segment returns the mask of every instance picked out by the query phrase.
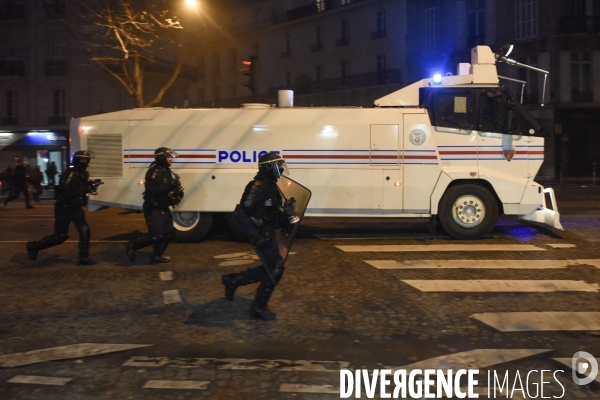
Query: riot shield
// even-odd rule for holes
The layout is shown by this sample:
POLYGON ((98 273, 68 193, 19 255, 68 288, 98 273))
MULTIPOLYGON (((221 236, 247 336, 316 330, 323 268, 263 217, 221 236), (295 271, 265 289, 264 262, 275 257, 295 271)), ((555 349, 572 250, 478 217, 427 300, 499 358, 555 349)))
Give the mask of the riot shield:
POLYGON ((311 191, 297 182, 283 175, 277 182, 278 188, 283 197, 283 202, 291 198, 295 198, 295 216, 299 218, 299 221, 293 225, 293 230, 288 236, 280 230, 277 231, 277 242, 280 255, 285 262, 290 251, 292 243, 308 205, 311 195, 311 191))

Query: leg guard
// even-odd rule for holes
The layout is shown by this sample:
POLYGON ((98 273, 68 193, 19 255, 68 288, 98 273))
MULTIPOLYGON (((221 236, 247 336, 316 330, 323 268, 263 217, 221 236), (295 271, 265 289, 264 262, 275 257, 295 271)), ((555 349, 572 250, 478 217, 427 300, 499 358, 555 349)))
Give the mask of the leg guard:
POLYGON ((173 234, 174 233, 168 233, 162 237, 164 238, 159 242, 153 245, 153 253, 150 258, 150 262, 154 264, 163 263, 168 263, 171 261, 170 257, 166 257, 162 255, 167 247, 173 234))
POLYGON ((273 292, 274 288, 273 284, 268 279, 263 279, 257 289, 255 299, 250 306, 250 314, 251 318, 255 319, 268 320, 274 320, 277 316, 269 310, 267 306, 269 300, 273 292))
POLYGON ((37 257, 38 252, 41 250, 64 243, 68 239, 68 235, 60 234, 54 234, 45 237, 38 241, 33 241, 27 242, 26 247, 28 253, 28 257, 33 261, 35 261, 37 257))
POLYGON ((80 230, 79 235, 79 258, 85 258, 89 256, 89 252, 91 233, 89 225, 83 225, 80 230))

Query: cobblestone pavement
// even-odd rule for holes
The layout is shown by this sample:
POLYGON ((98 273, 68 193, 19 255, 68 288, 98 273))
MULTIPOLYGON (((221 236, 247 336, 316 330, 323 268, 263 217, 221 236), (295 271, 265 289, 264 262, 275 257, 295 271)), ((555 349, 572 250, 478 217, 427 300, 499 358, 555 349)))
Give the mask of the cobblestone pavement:
MULTIPOLYGON (((0 367, 0 399, 339 399, 340 367, 371 369, 409 365, 440 356, 454 355, 479 349, 544 349, 550 351, 506 362, 496 361, 481 369, 479 386, 486 387, 488 370, 525 376, 529 370, 565 370, 558 375, 567 399, 600 399, 600 384, 574 385, 570 369, 553 359, 570 358, 581 349, 600 358, 600 330, 501 331, 475 318, 473 314, 519 312, 600 312, 599 291, 537 292, 477 292, 421 291, 406 281, 581 281, 593 288, 600 284, 600 263, 567 262, 564 268, 434 268, 378 269, 364 260, 398 262, 428 260, 472 260, 483 264, 488 260, 521 261, 538 260, 600 260, 600 189, 562 186, 557 192, 565 233, 503 217, 490 237, 475 241, 456 241, 442 233, 430 234, 428 220, 305 219, 287 264, 286 273, 270 304, 278 316, 275 322, 250 321, 247 310, 256 286, 240 287, 233 302, 225 301, 219 276, 258 264, 249 245, 235 240, 220 220, 207 240, 193 244, 173 243, 166 252, 174 259, 169 265, 146 265, 150 249, 139 251, 137 261, 131 266, 123 253, 123 244, 135 231, 146 231, 142 215, 116 208, 87 214, 92 232, 92 255, 100 262, 92 267, 76 266, 77 234, 73 227, 69 242, 40 253, 36 262, 30 262, 24 250, 25 242, 52 233, 52 203, 47 199, 28 211, 17 200, 0 209, 0 255, 0 366, 2 355, 81 343, 149 344, 153 346, 94 356, 55 360, 15 367, 0 367), (344 251, 342 246, 429 245, 502 245, 496 251, 344 251), (62 386, 6 382, 19 375, 72 378, 62 386), (151 389, 149 381, 191 381, 196 389, 151 389), (183 301, 166 305, 163 292, 177 290, 183 301), (510 245, 533 245, 541 251, 508 251, 510 245), (164 280, 169 270, 173 279, 164 280)), ((554 382, 545 388, 544 396, 561 396, 561 386, 554 382)))

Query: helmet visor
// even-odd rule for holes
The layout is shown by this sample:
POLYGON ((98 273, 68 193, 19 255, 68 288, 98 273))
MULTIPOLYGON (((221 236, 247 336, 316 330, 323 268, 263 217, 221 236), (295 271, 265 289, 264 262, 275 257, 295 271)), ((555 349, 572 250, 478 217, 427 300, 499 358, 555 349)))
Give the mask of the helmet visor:
POLYGON ((274 170, 275 174, 277 178, 280 178, 285 175, 286 176, 290 176, 289 170, 288 170, 286 161, 282 159, 278 160, 276 164, 276 168, 274 170))

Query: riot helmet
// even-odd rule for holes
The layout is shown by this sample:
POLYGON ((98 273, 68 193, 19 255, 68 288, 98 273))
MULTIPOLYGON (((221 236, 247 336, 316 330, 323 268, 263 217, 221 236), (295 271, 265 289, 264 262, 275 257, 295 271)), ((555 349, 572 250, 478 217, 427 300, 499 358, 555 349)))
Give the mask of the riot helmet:
POLYGON ((88 168, 90 161, 92 157, 92 152, 87 150, 79 150, 74 153, 72 159, 72 163, 71 163, 74 167, 82 170, 86 170, 88 168))
POLYGON ((274 152, 269 152, 271 153, 266 153, 260 156, 258 163, 259 171, 276 180, 280 178, 284 175, 289 175, 286 162, 280 155, 274 152))
POLYGON ((154 153, 155 157, 155 163, 160 166, 167 168, 172 164, 169 158, 175 158, 179 155, 171 149, 167 147, 161 147, 156 149, 154 153))

